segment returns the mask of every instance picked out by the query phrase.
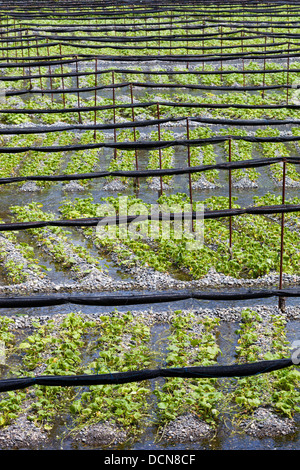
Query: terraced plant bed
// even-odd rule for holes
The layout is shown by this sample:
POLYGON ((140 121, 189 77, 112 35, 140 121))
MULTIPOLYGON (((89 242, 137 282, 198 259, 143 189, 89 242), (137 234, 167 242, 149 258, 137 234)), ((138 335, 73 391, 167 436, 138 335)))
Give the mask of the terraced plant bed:
MULTIPOLYGON (((201 204, 207 210, 299 203, 300 165, 280 162, 263 168, 233 169, 230 173, 221 169, 182 175, 133 177, 127 175, 56 181, 30 180, 31 176, 72 175, 95 172, 169 169, 266 158, 299 156, 299 142, 280 141, 280 137, 299 138, 299 70, 297 33, 300 16, 296 5, 205 5, 198 2, 191 8, 180 4, 154 12, 148 1, 141 5, 95 6, 89 17, 79 15, 74 5, 59 5, 59 17, 50 5, 27 6, 25 19, 22 5, 1 5, 2 20, 0 133, 1 223, 99 217, 128 211, 126 215, 149 214, 155 203, 174 212, 197 210, 201 204), (231 135, 231 140, 194 146, 179 140, 215 138, 231 135), (273 138, 274 142, 246 141, 235 137, 273 138), (120 145, 138 142, 139 150, 120 145), (14 182, 1 180, 12 177, 25 178, 14 182)), ((187 225, 159 222, 149 228, 146 223, 111 225, 100 228, 79 226, 71 230, 53 226, 16 232, 0 231, 0 290, 4 296, 38 293, 154 292, 164 290, 212 290, 278 286, 281 272, 285 287, 300 285, 299 212, 285 214, 251 215, 205 219, 202 246, 189 249, 202 221, 187 225), (106 274, 105 265, 108 261, 114 272, 113 278, 106 274), (282 272, 280 244, 283 234, 282 272)), ((56 387, 36 386, 0 394, 0 448, 136 449, 144 447, 167 449, 297 447, 299 415, 299 370, 294 366, 279 371, 242 378, 161 378, 149 381, 85 387, 56 387)), ((5 350, 5 362, 0 364, 1 378, 46 375, 110 374, 151 368, 235 364, 290 357, 291 342, 299 336, 299 309, 296 299, 289 299, 284 312, 275 306, 273 298, 256 305, 248 301, 223 306, 216 302, 201 302, 190 308, 173 305, 120 309, 60 306, 42 310, 2 310, 0 317, 0 355, 5 350)))

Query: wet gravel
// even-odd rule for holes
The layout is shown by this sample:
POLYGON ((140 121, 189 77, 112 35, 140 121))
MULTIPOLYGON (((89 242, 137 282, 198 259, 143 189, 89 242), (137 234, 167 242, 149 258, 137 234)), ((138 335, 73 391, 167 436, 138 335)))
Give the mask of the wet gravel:
POLYGON ((196 442, 202 439, 207 438, 205 439, 213 437, 214 432, 213 428, 193 414, 187 413, 177 418, 166 425, 160 433, 162 441, 174 441, 182 443, 189 443, 196 442))
POLYGON ((295 422, 293 419, 281 417, 277 415, 270 410, 262 407, 255 410, 251 418, 243 421, 240 424, 241 428, 248 434, 255 437, 273 437, 282 436, 295 433, 297 429, 295 422))
POLYGON ((76 436, 73 443, 80 443, 87 446, 92 447, 102 447, 113 446, 121 444, 125 442, 127 438, 127 435, 125 431, 114 424, 114 423, 107 422, 105 423, 98 423, 94 425, 83 428, 76 436))
POLYGON ((0 429, 0 448, 3 449, 17 450, 28 449, 41 449, 48 442, 49 436, 47 432, 38 427, 32 422, 28 420, 26 414, 23 414, 14 421, 13 423, 6 427, 0 429))

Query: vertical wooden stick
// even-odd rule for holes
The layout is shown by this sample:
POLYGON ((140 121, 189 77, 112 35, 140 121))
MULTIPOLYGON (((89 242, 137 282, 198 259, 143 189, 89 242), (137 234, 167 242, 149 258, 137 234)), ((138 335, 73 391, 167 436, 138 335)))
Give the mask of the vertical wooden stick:
MULTIPOLYGON (((131 82, 130 85, 131 102, 132 106, 132 121, 135 122, 135 116, 133 102, 133 87, 131 82)), ((135 149, 135 154, 136 170, 140 169, 139 168, 138 163, 138 156, 137 149, 135 149)), ((134 127, 133 126, 134 142, 136 142, 136 128, 134 127)), ((136 178, 136 187, 139 188, 139 178, 136 178)))
MULTIPOLYGON (((161 170, 162 168, 162 157, 161 148, 159 148, 159 166, 161 170)), ((160 195, 164 194, 163 193, 163 183, 162 176, 160 176, 160 195)), ((157 118, 159 121, 160 117, 160 114, 159 103, 157 103, 157 118)), ((160 124, 158 124, 158 136, 159 142, 161 139, 160 124)))
MULTIPOLYGON (((193 207, 193 203, 192 186, 192 182, 191 173, 189 173, 189 186, 190 200, 191 208, 193 207)), ((189 119, 187 116, 186 120, 187 138, 188 141, 190 139, 189 126, 189 119)), ((190 145, 187 146, 188 154, 188 167, 192 166, 191 165, 191 158, 190 149, 190 145)), ((192 231, 194 231, 194 221, 192 218, 192 231)))
POLYGON ((286 103, 288 106, 289 102, 289 74, 290 56, 289 58, 290 50, 290 42, 288 42, 288 50, 287 67, 287 80, 286 97, 286 103))
MULTIPOLYGON (((284 233, 285 215, 286 214, 282 213, 281 218, 281 236, 280 257, 280 262, 279 283, 279 289, 282 289, 283 285, 283 263, 284 241, 284 233)), ((283 206, 285 204, 285 200, 286 172, 286 161, 287 160, 283 159, 283 174, 282 195, 282 202, 283 206)), ((283 312, 285 308, 285 298, 283 297, 279 297, 279 307, 283 312)))
MULTIPOLYGON (((263 81, 263 87, 265 87, 265 77, 266 61, 266 46, 267 38, 265 35, 265 48, 264 63, 263 81)), ((262 92, 262 96, 264 99, 265 94, 264 93, 264 88, 262 92)))
MULTIPOLYGON (((62 84, 63 94, 62 92, 63 103, 64 109, 65 107, 65 96, 64 89, 65 91, 64 82, 64 78, 62 75, 62 84)), ((61 74, 63 74, 63 65, 61 62, 61 74)), ((60 46, 60 55, 62 55, 61 47, 61 43, 59 46, 60 46)))
MULTIPOLYGON (((39 65, 38 70, 39 68, 40 81, 40 85, 42 91, 43 89, 42 81, 41 72, 41 68, 39 65)), ((38 40, 36 36, 36 47, 37 55, 39 58, 39 55, 38 40)), ((44 93, 41 94, 44 95, 44 93)))
MULTIPOLYGON (((97 78, 97 58, 95 58, 95 84, 94 101, 94 105, 96 108, 97 104, 97 91, 96 89, 98 81, 97 78)), ((95 109, 94 114, 94 125, 96 125, 97 121, 97 112, 95 109)), ((94 131, 94 140, 96 140, 96 128, 94 131)))
MULTIPOLYGON (((229 171, 229 209, 232 209, 232 173, 230 168, 229 171)), ((232 244, 232 218, 230 215, 229 222, 229 244, 231 250, 232 244)), ((233 161, 232 160, 232 141, 230 137, 229 142, 229 162, 233 161)))
MULTIPOLYGON (((116 118, 115 101, 115 89, 113 86, 112 92, 113 90, 113 116, 114 124, 116 124, 116 118)), ((117 128, 114 128, 114 140, 115 144, 117 140, 116 129, 117 128)), ((112 84, 114 85, 115 83, 114 71, 112 71, 112 84)), ((118 157, 117 156, 117 150, 115 147, 114 152, 114 158, 118 157)))
POLYGON ((223 73, 222 75, 223 67, 222 55, 223 53, 223 36, 222 38, 223 33, 222 24, 221 27, 221 65, 220 63, 221 67, 221 73, 220 77, 222 82, 223 80, 223 73))
MULTIPOLYGON (((80 101, 79 84, 79 77, 80 76, 76 75, 76 83, 78 91, 77 92, 77 100, 78 108, 80 108, 80 101)), ((78 111, 78 116, 79 124, 82 124, 82 119, 80 111, 78 111)), ((78 61, 77 63, 78 56, 76 56, 76 72, 78 75, 78 61)))

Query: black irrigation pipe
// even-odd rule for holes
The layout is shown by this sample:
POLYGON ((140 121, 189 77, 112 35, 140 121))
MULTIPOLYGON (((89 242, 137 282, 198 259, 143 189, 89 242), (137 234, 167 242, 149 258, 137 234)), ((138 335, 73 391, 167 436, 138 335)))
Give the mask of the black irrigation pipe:
POLYGON ((272 85, 250 86, 227 86, 205 85, 179 84, 170 84, 146 82, 124 82, 117 84, 101 85, 94 87, 79 87, 81 88, 74 87, 66 89, 67 88, 49 89, 32 89, 4 91, 6 96, 17 96, 27 94, 68 94, 80 92, 90 92, 98 90, 115 89, 127 87, 131 86, 145 88, 183 88, 195 90, 226 91, 238 92, 253 91, 268 90, 289 89, 293 89, 296 87, 292 84, 272 85))
MULTIPOLYGON (((123 50, 127 51, 136 50, 140 51, 149 50, 173 50, 178 49, 202 51, 207 50, 221 50, 226 49, 241 48, 241 45, 213 47, 202 48, 202 46, 191 46, 185 45, 171 46, 161 46, 157 44, 156 46, 150 46, 146 45, 142 46, 123 46, 107 44, 93 45, 88 44, 72 43, 68 43, 61 41, 57 44, 64 45, 70 47, 86 49, 95 49, 99 50, 104 49, 123 50)), ((273 44, 252 45, 248 46, 244 43, 244 48, 252 48, 253 47, 260 48, 265 47, 264 55, 271 54, 278 51, 273 48, 273 44)), ((257 52, 245 52, 241 53, 246 59, 249 54, 259 54, 263 53, 259 51, 257 52)), ((21 49, 21 47, 11 47, 7 48, 0 48, 0 50, 14 50, 21 49)), ((229 57, 232 53, 221 53, 220 56, 221 58, 229 57)), ((217 54, 204 54, 200 57, 212 57, 217 54)), ((299 51, 299 48, 291 48, 289 52, 299 51)), ((282 52, 288 52, 288 49, 283 49, 282 52)), ((42 47, 46 47, 47 44, 39 46, 42 47)), ((23 46, 24 49, 28 49, 29 47, 23 46)), ((36 49, 37 47, 32 46, 36 49)))
MULTIPOLYGON (((85 54, 76 52, 76 57, 79 56, 83 58, 79 59, 74 59, 75 54, 63 54, 52 56, 43 56, 39 55, 25 58, 30 62, 24 62, 24 58, 23 56, 19 58, 14 56, 4 58, 7 60, 11 60, 15 61, 22 60, 23 62, 19 63, 10 62, 2 64, 0 64, 0 68, 36 67, 39 66, 56 65, 62 63, 85 61, 95 59, 101 60, 126 61, 146 61, 150 60, 171 61, 187 61, 213 62, 221 60, 233 60, 246 58, 247 59, 259 59, 261 60, 265 58, 269 59, 278 58, 299 57, 300 54, 291 54, 293 53, 272 55, 272 50, 264 53, 260 52, 253 55, 249 52, 237 54, 219 54, 216 58, 216 54, 196 55, 197 54, 189 55, 148 55, 144 57, 140 55, 136 56, 97 55, 85 54), (48 59, 58 59, 61 58, 60 62, 48 59), (61 59, 64 57, 72 57, 73 59, 61 59), (37 61, 32 63, 31 61, 37 61)), ((296 37, 300 39, 300 35, 296 37)))
POLYGON ((0 298, 0 309, 15 308, 31 308, 57 306, 67 304, 72 304, 90 306, 114 306, 141 305, 160 303, 166 303, 178 301, 195 299, 196 300, 210 300, 227 301, 259 299, 264 298, 278 297, 278 296, 287 298, 300 297, 300 292, 299 288, 285 288, 287 289, 253 290, 246 290, 243 292, 211 292, 203 291, 194 292, 174 291, 146 294, 112 294, 94 295, 58 294, 24 297, 20 296, 14 297, 4 297, 0 298))
MULTIPOLYGON (((157 10, 151 9, 142 11, 138 9, 127 9, 116 12, 112 15, 112 12, 99 11, 94 10, 93 16, 87 16, 91 14, 90 9, 73 12, 63 13, 54 12, 48 13, 29 13, 28 11, 23 13, 11 12, 8 14, 2 15, 8 18, 19 19, 26 18, 24 19, 47 18, 51 18, 55 17, 55 21, 59 21, 70 18, 73 18, 74 21, 78 20, 97 20, 102 19, 113 20, 124 19, 124 14, 134 14, 137 19, 145 19, 149 18, 149 15, 141 16, 141 14, 151 14, 150 18, 153 18, 153 13, 160 13, 159 18, 170 18, 176 13, 182 13, 182 15, 177 15, 177 17, 184 16, 190 12, 192 17, 203 17, 206 21, 208 15, 218 14, 218 9, 213 13, 201 10, 193 9, 177 9, 172 8, 172 14, 166 15, 168 14, 162 15, 161 11, 170 11, 170 7, 168 8, 164 8, 157 10)), ((257 18, 261 16, 265 17, 269 16, 274 18, 283 16, 294 17, 298 17, 300 14, 293 14, 289 12, 287 16, 287 10, 274 10, 268 15, 268 10, 261 11, 244 9, 239 11, 246 13, 255 13, 257 18)), ((226 10, 222 15, 223 18, 231 18, 234 13, 235 15, 235 10, 226 10), (226 11, 230 14, 226 15, 226 11)), ((294 11, 298 12, 298 9, 295 9, 294 11)))
MULTIPOLYGON (((245 58, 246 60, 253 59, 263 60, 264 58, 268 59, 278 59, 300 57, 300 53, 280 54, 271 55, 271 52, 263 53, 259 53, 251 55, 246 55, 252 53, 237 54, 221 55, 199 55, 195 54, 191 55, 134 55, 129 56, 125 55, 118 56, 116 55, 104 55, 84 54, 76 51, 76 55, 86 59, 84 61, 95 59, 105 61, 128 62, 135 61, 146 62, 150 61, 177 62, 211 62, 237 60, 245 58)), ((33 67, 51 65, 55 65, 58 63, 48 59, 55 59, 65 57, 74 57, 75 54, 61 54, 63 55, 49 56, 41 56, 27 57, 28 62, 23 62, 19 64, 14 62, 10 63, 0 64, 0 68, 27 67, 33 67), (36 62, 30 62, 30 60, 36 60, 36 62)), ((23 57, 19 58, 14 56, 5 57, 6 60, 11 60, 16 61, 20 60, 24 61, 23 57)), ((60 63, 67 63, 67 58, 66 61, 57 62, 60 63)))
POLYGON ((68 387, 73 386, 89 386, 115 384, 120 384, 132 382, 138 382, 153 379, 160 377, 199 378, 239 377, 251 376, 264 373, 268 373, 295 365, 291 359, 287 358, 273 360, 268 360, 250 363, 221 366, 220 365, 214 366, 173 368, 151 369, 94 375, 48 376, 23 377, 0 380, 0 392, 22 389, 35 385, 68 387))
POLYGON ((183 292, 174 291, 146 294, 138 294, 134 293, 129 295, 123 294, 118 295, 114 294, 92 295, 60 294, 44 295, 25 297, 0 297, 0 308, 28 308, 47 307, 70 304, 109 307, 129 305, 144 305, 162 303, 176 302, 184 300, 212 300, 229 301, 242 300, 261 299, 273 297, 284 297, 289 298, 296 297, 300 297, 300 290, 296 288, 289 289, 249 290, 242 292, 183 292))
MULTIPOLYGON (((152 220, 159 221, 168 220, 172 221, 177 220, 197 220, 200 215, 196 212, 172 213, 167 214, 163 213, 146 215, 131 215, 87 218, 59 220, 22 222, 6 223, 0 224, 0 232, 5 231, 15 231, 49 227, 86 227, 127 224, 134 222, 150 221, 152 220)), ((295 212, 300 212, 300 204, 284 204, 280 205, 264 206, 232 209, 216 210, 204 210, 203 219, 215 219, 249 214, 254 215, 279 214, 295 212)))
MULTIPOLYGON (((145 36, 105 36, 65 36, 47 35, 36 33, 34 38, 41 38, 54 40, 67 45, 69 41, 80 40, 78 41, 100 42, 100 45, 96 45, 99 47, 104 43, 126 43, 131 42, 135 43, 137 42, 156 41, 160 40, 161 42, 166 41, 195 41, 206 38, 205 34, 199 35, 201 34, 177 35, 177 34, 161 36, 156 35, 154 36, 149 35, 145 36)), ((231 38, 225 38, 228 40, 241 40, 245 41, 255 39, 260 39, 265 36, 263 32, 255 34, 255 36, 247 37, 244 36, 231 38)), ((214 33, 209 33, 217 37, 217 39, 220 39, 220 34, 214 33)), ((222 46, 216 46, 207 48, 211 49, 220 49, 222 46)), ((268 47, 272 47, 276 44, 271 43, 266 45, 268 47)), ((278 33, 268 33, 271 37, 278 33)), ((84 47, 80 44, 74 44, 79 47, 84 47)), ((265 43, 260 46, 265 48, 265 43)), ((247 47, 246 43, 243 44, 247 47)), ((291 33, 292 35, 297 33, 291 33)), ((85 46, 89 47, 89 44, 85 46)), ((103 47, 107 47, 105 44, 103 47)), ((202 47, 198 48, 202 50, 202 47)), ((223 40, 223 33, 222 38, 223 40)))
POLYGON ((250 105, 244 104, 204 103, 195 103, 173 102, 161 102, 134 103, 110 105, 89 106, 55 109, 30 109, 26 108, 12 109, 0 109, 0 114, 54 114, 69 113, 86 112, 103 110, 140 108, 144 108, 154 106, 178 107, 191 108, 225 109, 231 108, 240 109, 286 109, 295 110, 300 109, 300 105, 293 104, 285 105, 281 104, 267 105, 250 105))
MULTIPOLYGON (((102 45, 102 43, 95 45, 79 44, 73 43, 71 44, 64 42, 66 39, 63 41, 50 43, 38 43, 34 45, 0 47, 0 51, 4 51, 36 49, 52 47, 60 45, 67 45, 68 47, 85 48, 97 49, 108 48, 116 50, 158 50, 169 50, 184 49, 188 51, 191 50, 200 50, 202 51, 211 50, 235 49, 243 47, 239 44, 226 46, 197 46, 181 45, 163 46, 159 44, 152 46, 147 45, 141 46, 133 46, 129 45, 123 46, 107 44, 102 45)), ((285 41, 284 42, 265 44, 246 44, 244 41, 243 48, 266 48, 265 49, 273 48, 269 51, 264 53, 272 53, 275 46, 281 46, 286 44, 295 45, 299 45, 297 42, 285 41)), ((4 39, 0 41, 1 42, 9 42, 4 39)), ((300 50, 298 49, 290 49, 291 52, 295 50, 300 50)), ((161 38, 159 42, 163 42, 161 38)), ((12 40, 10 42, 17 42, 12 40)), ((243 53, 247 55, 247 52, 243 53)), ((81 38, 77 38, 77 40, 81 38)))
POLYGON ((190 174, 214 169, 225 170, 252 168, 263 167, 282 162, 293 164, 300 164, 300 157, 276 157, 274 158, 255 159, 247 160, 235 161, 206 165, 165 169, 149 170, 125 170, 105 171, 89 173, 66 174, 56 175, 35 175, 15 177, 8 177, 0 178, 0 185, 8 184, 27 181, 65 181, 89 179, 95 179, 107 177, 119 177, 134 178, 158 176, 170 176, 175 175, 190 174))
MULTIPOLYGON (((19 135, 42 134, 56 132, 62 132, 78 130, 100 130, 125 129, 151 127, 155 125, 170 123, 174 123, 182 121, 186 121, 187 117, 181 117, 177 118, 153 119, 152 120, 134 121, 123 122, 118 124, 111 123, 107 124, 82 124, 42 126, 16 127, 10 127, 0 128, 0 135, 19 135)), ((279 120, 261 119, 255 120, 208 118, 188 117, 189 121, 192 122, 220 125, 219 124, 230 126, 265 126, 298 125, 300 124, 300 120, 295 119, 279 120)), ((78 110, 82 111, 82 108, 78 108, 78 110)))
MULTIPOLYGON (((106 42, 134 42, 159 41, 181 41, 188 40, 193 41, 209 39, 222 39, 224 41, 244 41, 263 38, 265 37, 274 38, 299 38, 299 34, 290 32, 282 33, 278 33, 266 31, 252 31, 245 28, 227 32, 222 32, 222 36, 218 31, 209 33, 204 31, 208 26, 195 28, 191 27, 187 29, 196 30, 203 30, 203 33, 191 34, 174 34, 173 25, 172 26, 172 34, 166 35, 155 34, 157 35, 121 36, 84 36, 80 37, 76 36, 59 36, 44 34, 37 32, 29 35, 25 34, 19 37, 7 36, 4 35, 5 31, 1 36, 3 42, 21 42, 35 39, 38 37, 47 39, 66 40, 66 41, 75 39, 80 40, 99 41, 100 40, 106 42), (235 36, 237 34, 244 34, 240 36, 235 36), (234 38, 230 35, 235 35, 234 38)), ((111 26, 111 29, 107 29, 97 28, 96 31, 99 32, 115 31, 111 26)), ((145 31, 160 31, 163 29, 155 28, 149 28, 145 31)), ((35 31, 35 28, 26 28, 20 31, 22 32, 29 30, 35 31)), ((143 30, 135 30, 136 33, 143 30)), ((20 32, 18 28, 15 32, 20 32)), ((123 32, 121 29, 116 31, 123 32)), ((87 32, 92 30, 83 30, 87 32)), ((49 32, 54 31, 52 28, 49 32)), ((171 30, 171 28, 164 28, 171 30)))
MULTIPOLYGON (((75 59, 73 55, 57 55, 52 57, 52 59, 61 59, 59 60, 42 60, 44 61, 39 60, 35 62, 30 62, 32 60, 41 59, 41 56, 32 57, 28 57, 29 62, 16 63, 9 63, 11 62, 4 63, 0 63, 0 68, 26 68, 30 67, 49 66, 61 65, 66 64, 70 64, 82 61, 86 61, 88 59, 75 59), (62 57, 73 57, 70 59, 62 59, 62 57)), ((5 59, 21 60, 24 61, 24 58, 9 57, 5 57, 5 59)), ((95 57, 88 56, 89 59, 93 58, 94 59, 95 57)), ((44 58, 49 59, 46 55, 44 58)), ((83 54, 77 54, 81 56, 83 54)))
POLYGON ((300 141, 300 136, 261 137, 228 135, 230 136, 218 136, 201 139, 186 139, 167 141, 153 141, 131 142, 98 143, 81 145, 81 144, 61 146, 44 146, 8 147, 1 147, 1 153, 11 154, 31 151, 51 153, 66 151, 84 150, 91 149, 109 148, 123 150, 147 149, 149 150, 162 148, 166 148, 172 146, 198 146, 210 144, 219 144, 231 140, 242 140, 255 143, 266 143, 264 142, 278 143, 293 142, 300 141))
MULTIPOLYGON (((256 22, 246 21, 222 23, 214 23, 214 20, 209 19, 209 22, 214 24, 193 24, 200 20, 191 20, 188 25, 183 21, 177 20, 173 16, 172 24, 169 22, 147 22, 147 28, 141 23, 130 23, 115 25, 101 25, 101 27, 85 26, 69 24, 64 24, 55 28, 51 27, 48 29, 44 25, 43 32, 60 33, 77 31, 96 32, 110 32, 108 31, 125 32, 132 31, 132 26, 135 32, 144 31, 167 31, 171 30, 182 29, 182 24, 184 24, 184 30, 189 31, 204 30, 210 28, 218 28, 221 26, 225 28, 230 27, 235 28, 239 28, 246 25, 247 29, 267 28, 296 29, 300 23, 300 21, 290 22, 288 26, 285 22, 271 22, 266 26, 266 22, 262 22, 257 27, 256 22), (248 23, 256 23, 252 25, 248 23), (169 25, 168 27, 161 25, 169 25), (159 28, 155 26, 160 25, 159 28)), ((23 22, 21 26, 25 26, 22 31, 27 30, 36 30, 36 27, 40 27, 41 25, 23 22)), ((9 33, 20 32, 20 29, 11 25, 8 29, 9 33)))
MULTIPOLYGON (((58 73, 34 74, 26 76, 22 75, 18 76, 0 76, 0 81, 17 81, 27 79, 44 78, 73 77, 97 75, 97 76, 114 72, 115 73, 131 74, 136 75, 138 74, 153 75, 220 75, 221 71, 198 71, 194 70, 168 71, 154 70, 156 71, 146 70, 122 69, 117 68, 115 69, 98 70, 93 72, 75 72, 58 73)), ((286 68, 280 69, 271 69, 249 70, 222 70, 222 74, 222 75, 239 74, 247 75, 250 74, 269 74, 287 72, 291 73, 296 72, 300 72, 300 69, 286 68)), ((86 61, 86 59, 80 59, 76 62, 86 61)))

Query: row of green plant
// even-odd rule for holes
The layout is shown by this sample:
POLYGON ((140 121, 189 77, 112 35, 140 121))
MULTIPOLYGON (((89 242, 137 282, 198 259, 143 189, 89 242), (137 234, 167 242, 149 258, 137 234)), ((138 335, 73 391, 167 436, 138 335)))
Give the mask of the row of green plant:
MULTIPOLYGON (((5 344, 15 342, 9 351, 19 355, 19 365, 9 372, 16 376, 35 375, 42 371, 42 375, 109 374, 113 372, 136 370, 149 367, 153 360, 153 354, 148 345, 150 333, 149 327, 135 320, 129 311, 121 316, 117 315, 100 316, 97 320, 87 320, 79 313, 71 313, 66 315, 59 324, 51 320, 41 324, 37 322, 33 323, 34 329, 32 334, 20 341, 12 337, 9 328, 9 321, 1 320, 1 337, 5 344)), ((28 419, 47 430, 52 428, 57 419, 73 415, 75 422, 74 432, 78 432, 79 428, 101 421, 114 421, 118 424, 127 428, 129 434, 136 434, 149 410, 147 402, 150 392, 149 384, 136 382, 120 385, 103 385, 87 387, 52 387, 36 386, 33 392, 25 391, 8 392, 0 402, 1 426, 9 425, 20 413, 26 413, 28 419)))
MULTIPOLYGON (((235 392, 235 402, 239 405, 242 410, 240 414, 243 418, 245 414, 250 414, 257 408, 261 406, 271 406, 277 412, 289 417, 300 411, 299 404, 300 393, 299 389, 300 381, 300 376, 299 371, 294 368, 286 368, 267 374, 242 378, 237 380, 237 386, 235 392)), ((236 348, 236 360, 241 363, 284 358, 290 356, 289 343, 286 332, 287 320, 281 315, 272 315, 271 319, 266 324, 257 312, 248 308, 241 311, 241 322, 236 332, 238 336, 238 344, 236 348)))
MULTIPOLYGON (((234 46, 239 46, 232 49, 232 44, 222 40, 219 33, 219 37, 203 42, 192 38, 193 30, 189 32, 190 38, 187 35, 186 31, 184 29, 177 31, 177 34, 182 34, 188 37, 180 41, 172 41, 172 39, 164 38, 165 31, 161 31, 161 35, 158 41, 156 32, 155 39, 148 35, 144 41, 138 42, 136 49, 132 43, 121 49, 114 47, 116 44, 113 39, 118 36, 125 37, 123 32, 114 31, 111 44, 104 43, 99 40, 98 44, 94 41, 87 40, 87 33, 84 34, 84 47, 80 47, 80 42, 81 36, 78 31, 76 33, 77 39, 68 40, 66 35, 66 41, 62 40, 60 45, 49 46, 49 50, 50 56, 59 54, 70 55, 88 54, 93 57, 96 55, 121 56, 127 56, 134 55, 139 56, 156 55, 160 52, 162 47, 167 48, 166 53, 172 55, 179 55, 186 54, 189 46, 188 54, 192 55, 196 54, 201 55, 202 51, 201 47, 210 45, 218 47, 223 46, 222 54, 238 54, 244 52, 253 53, 258 51, 262 53, 266 50, 272 50, 283 51, 287 50, 287 44, 282 41, 277 41, 276 47, 270 38, 266 44, 263 38, 251 39, 247 40, 247 36, 235 42, 234 46), (177 48, 170 51, 170 47, 177 48), (247 48, 247 45, 256 47, 251 47, 247 48)), ((235 34, 230 27, 223 27, 223 34, 229 33, 235 34)), ((274 27, 274 32, 286 34, 286 30, 280 28, 274 27)), ((213 52, 204 50, 204 54, 208 54, 212 53, 219 54, 218 50, 213 52)), ((138 38, 139 34, 136 33, 130 36, 138 38)), ((35 49, 31 50, 30 55, 35 54, 35 49)), ((294 44, 291 44, 291 51, 295 48, 294 44)), ((199 30, 195 30, 194 34, 199 34, 199 30)), ((94 34, 91 32, 88 37, 94 34)), ((111 36, 108 33, 107 39, 111 36)), ((204 31, 208 34, 208 29, 204 31)), ((29 54, 25 51, 25 56, 29 54)))
MULTIPOLYGON (((88 272, 95 267, 99 269, 99 260, 92 256, 88 250, 83 246, 74 244, 69 236, 71 232, 61 227, 48 227, 42 228, 29 229, 28 232, 38 243, 62 269, 71 269, 71 271, 80 276, 88 272), (82 272, 82 265, 86 265, 86 271, 82 272)), ((56 217, 53 213, 49 213, 42 210, 42 205, 36 202, 32 202, 27 205, 21 206, 11 206, 10 209, 13 215, 13 219, 20 222, 35 221, 45 221, 52 220, 56 217)))
MULTIPOLYGON (((93 228, 83 228, 85 236, 92 238, 95 244, 113 254, 117 254, 120 264, 132 268, 136 263, 153 267, 159 271, 168 272, 176 268, 188 273, 195 279, 202 278, 212 266, 219 272, 236 277, 256 278, 274 271, 279 272, 281 226, 263 216, 245 215, 232 217, 233 232, 232 237, 232 246, 229 250, 229 227, 228 218, 214 219, 206 219, 204 225, 204 245, 196 249, 187 249, 187 243, 191 241, 190 234, 182 230, 178 237, 178 226, 168 225, 168 231, 159 223, 160 234, 155 236, 149 229, 153 230, 153 225, 139 226, 134 230, 135 237, 132 236, 132 231, 120 226, 112 226, 101 234, 101 239, 93 228)), ((103 198, 103 203, 95 203, 92 197, 75 198, 74 201, 66 200, 60 208, 63 217, 74 218, 113 215, 107 212, 107 204, 111 205, 113 212, 120 214, 122 199, 118 197, 103 198)), ((299 235, 285 226, 284 234, 285 246, 283 261, 284 272, 294 274, 299 273, 299 235)), ((158 204, 164 204, 173 212, 179 212, 188 208, 190 202, 186 194, 178 193, 170 196, 162 195, 158 200, 158 204)), ((128 214, 150 213, 151 206, 132 196, 127 200, 128 214)), ((228 209, 228 197, 211 197, 203 201, 204 207, 211 210, 228 209)), ((200 230, 200 222, 195 222, 194 228, 196 235, 200 230)), ((240 207, 233 198, 232 208, 240 207)), ((196 202, 193 210, 197 209, 196 202)))
MULTIPOLYGON (((279 65, 271 59, 266 59, 265 70, 274 72, 270 73, 246 73, 249 71, 259 71, 264 68, 253 59, 249 62, 245 62, 243 70, 246 74, 236 73, 242 71, 239 67, 235 65, 222 64, 222 69, 219 65, 215 66, 206 63, 193 69, 197 72, 216 72, 209 74, 193 74, 193 70, 187 70, 183 67, 174 67, 174 72, 190 72, 183 74, 167 74, 168 70, 163 66, 153 67, 153 74, 143 73, 143 69, 139 65, 131 67, 134 71, 130 73, 130 66, 126 73, 108 71, 97 75, 95 81, 95 67, 91 67, 90 63, 83 64, 84 70, 88 75, 78 76, 78 83, 76 77, 51 77, 30 78, 30 75, 50 75, 50 68, 46 67, 31 67, 29 75, 23 75, 23 69, 17 68, 6 68, 3 77, 16 77, 21 76, 20 80, 12 81, 1 81, 3 88, 8 89, 13 88, 18 89, 22 89, 21 82, 31 84, 32 87, 44 89, 53 87, 51 89, 78 87, 92 87, 96 84, 108 85, 112 83, 112 77, 115 83, 121 83, 125 81, 151 82, 158 83, 178 83, 184 85, 194 84, 213 85, 224 85, 228 86, 237 85, 250 85, 258 86, 263 84, 268 85, 292 83, 297 80, 297 72, 275 72, 280 69, 279 65), (154 72, 165 72, 165 74, 157 75, 154 72), (138 74, 133 73, 138 70, 138 74)), ((51 66, 51 74, 61 74, 61 66, 51 66)), ((63 74, 67 74, 72 72, 70 66, 62 65, 63 74)), ((290 68, 294 70, 299 67, 299 62, 295 61, 290 68)), ((231 51, 236 53, 236 49, 231 51)))
POLYGON ((40 264, 34 252, 34 248, 26 243, 18 240, 16 232, 8 232, 1 232, 0 239, 0 259, 3 269, 3 273, 7 277, 8 283, 19 283, 27 281, 32 274, 42 278, 45 276, 46 267, 40 264), (9 257, 9 251, 7 243, 12 243, 15 251, 19 257, 24 261, 22 262, 15 260, 14 257, 9 257))
MULTIPOLYGON (((167 378, 161 386, 157 385, 154 393, 157 398, 158 416, 159 423, 163 425, 183 414, 188 413, 194 414, 215 428, 220 410, 219 406, 223 397, 221 389, 218 388, 217 379, 212 378, 190 379, 175 378, 167 378)), ((220 320, 211 318, 197 319, 193 313, 184 316, 180 310, 175 311, 170 322, 170 335, 168 336, 167 353, 165 360, 165 367, 172 367, 176 368, 200 366, 205 366, 216 364, 217 358, 221 352, 217 341, 216 332, 220 320)))
MULTIPOLYGON (((169 422, 186 413, 192 413, 216 429, 221 420, 231 417, 236 424, 250 417, 258 407, 268 407, 283 416, 293 418, 299 411, 299 371, 293 367, 269 373, 240 378, 222 379, 197 377, 188 379, 180 378, 168 378, 156 382, 153 390, 149 382, 136 382, 114 385, 98 385, 87 387, 67 387, 35 386, 29 389, 3 393, 0 402, 0 426, 4 427, 12 423, 21 413, 44 430, 51 430, 57 421, 68 421, 70 413, 73 418, 71 433, 76 434, 82 428, 100 422, 113 422, 125 430, 128 437, 136 437, 143 428, 151 423, 157 426, 158 431, 169 422)), ((183 314, 180 310, 172 313, 169 322, 169 334, 166 338, 166 352, 158 353, 151 341, 151 328, 130 312, 122 313, 116 311, 91 320, 80 312, 67 314, 59 321, 53 319, 33 322, 33 329, 29 334, 21 337, 12 329, 13 322, 10 317, 0 316, 0 339, 5 345, 8 368, 5 376, 20 377, 24 376, 49 375, 109 374, 155 368, 157 360, 164 361, 164 367, 214 366, 222 354, 219 343, 220 319, 211 316, 201 317, 192 312, 183 314)), ((241 312, 241 319, 231 341, 236 344, 233 363, 250 363, 256 361, 289 357, 289 343, 287 339, 286 319, 274 314, 269 321, 263 320, 256 310, 245 308, 241 312)))

